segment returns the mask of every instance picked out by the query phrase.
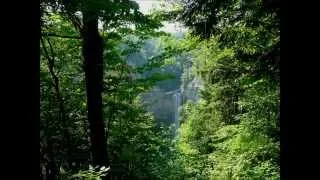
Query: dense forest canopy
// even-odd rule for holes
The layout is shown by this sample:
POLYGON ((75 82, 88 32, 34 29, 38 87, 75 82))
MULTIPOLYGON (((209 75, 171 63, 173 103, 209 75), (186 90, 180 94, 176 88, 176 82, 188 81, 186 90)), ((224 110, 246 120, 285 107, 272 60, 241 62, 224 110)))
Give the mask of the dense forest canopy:
POLYGON ((147 14, 142 1, 124 0, 41 0, 40 5, 41 17, 40 62, 40 179, 46 180, 65 179, 241 179, 280 179, 280 35, 279 0, 174 0, 157 2, 158 6, 147 14), (183 23, 183 31, 172 33, 168 32, 169 23, 183 23))

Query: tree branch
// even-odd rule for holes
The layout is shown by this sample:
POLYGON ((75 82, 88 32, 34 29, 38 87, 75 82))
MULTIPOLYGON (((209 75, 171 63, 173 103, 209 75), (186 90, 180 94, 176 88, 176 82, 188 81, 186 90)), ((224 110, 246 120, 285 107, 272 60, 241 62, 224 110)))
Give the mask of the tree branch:
POLYGON ((81 37, 80 36, 76 36, 64 35, 60 35, 53 33, 42 33, 42 35, 47 36, 55 37, 59 38, 63 38, 76 39, 81 39, 81 37))
POLYGON ((60 84, 59 79, 55 73, 54 70, 54 64, 55 58, 53 48, 51 44, 49 39, 47 39, 48 45, 49 43, 49 48, 51 53, 51 57, 48 50, 47 49, 44 41, 42 37, 40 40, 48 63, 47 65, 50 73, 54 81, 53 85, 56 92, 56 96, 58 103, 60 112, 59 113, 60 120, 61 120, 64 127, 64 137, 66 138, 66 142, 67 156, 69 166, 71 167, 71 160, 68 158, 70 158, 71 150, 70 141, 71 143, 70 137, 70 133, 66 127, 67 127, 67 120, 66 111, 64 106, 64 102, 60 89, 60 84))
POLYGON ((264 54, 259 57, 258 58, 259 62, 261 60, 264 60, 276 55, 276 52, 280 50, 278 49, 280 46, 280 41, 278 42, 274 45, 272 49, 264 53, 264 54))

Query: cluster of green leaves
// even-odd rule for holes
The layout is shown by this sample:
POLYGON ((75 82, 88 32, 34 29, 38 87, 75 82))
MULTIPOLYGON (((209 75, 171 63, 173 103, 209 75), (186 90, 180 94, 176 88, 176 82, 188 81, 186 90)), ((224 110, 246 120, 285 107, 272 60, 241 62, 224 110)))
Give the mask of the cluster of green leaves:
MULTIPOLYGON (((86 106, 86 99, 84 79, 84 74, 82 70, 82 64, 80 48, 81 42, 77 39, 52 37, 48 36, 44 36, 41 41, 40 72, 40 127, 41 163, 54 173, 60 172, 60 167, 75 170, 78 168, 88 166, 89 151, 87 135, 86 106), (49 167, 50 164, 55 167, 49 167)), ((72 25, 66 21, 61 16, 51 13, 45 16, 46 22, 48 24, 47 28, 55 32, 61 31, 66 32, 73 32, 72 25)))
POLYGON ((191 4, 185 7, 186 24, 191 26, 191 20, 200 23, 193 33, 201 35, 200 39, 196 36, 187 37, 189 47, 193 47, 191 53, 193 57, 192 62, 193 76, 200 77, 204 84, 201 93, 201 100, 197 103, 189 103, 185 104, 181 114, 182 122, 179 132, 179 137, 175 147, 179 156, 173 160, 179 170, 183 169, 177 176, 183 179, 193 178, 202 179, 280 179, 279 144, 279 106, 280 102, 279 91, 279 47, 280 41, 279 22, 276 11, 271 11, 265 7, 261 0, 253 1, 239 1, 225 2, 221 1, 220 5, 213 1, 211 6, 218 6, 211 15, 205 14, 206 10, 201 9, 201 5, 206 1, 194 2, 199 8, 191 4), (207 31, 200 28, 200 24, 213 20, 207 23, 207 31), (206 20, 202 22, 201 18, 206 20))
POLYGON ((100 167, 102 168, 96 167, 94 168, 91 166, 90 165, 88 170, 80 170, 76 173, 69 172, 65 170, 62 167, 60 170, 60 174, 59 179, 64 180, 68 179, 69 180, 100 180, 104 177, 109 173, 110 168, 100 167))
MULTIPOLYGON (((120 52, 114 65, 110 60, 106 68, 108 73, 105 77, 105 82, 107 93, 105 93, 104 99, 106 110, 105 114, 108 118, 109 139, 108 144, 112 168, 111 172, 118 177, 146 179, 152 177, 152 172, 150 168, 154 167, 153 163, 158 162, 161 157, 165 147, 166 141, 169 137, 165 133, 168 131, 157 131, 156 122, 152 115, 144 110, 139 97, 139 94, 148 90, 157 82, 168 78, 167 75, 157 73, 145 78, 137 78, 135 68, 128 65, 123 56, 122 57, 120 52)), ((116 55, 111 55, 107 53, 107 56, 114 56, 116 55)))
MULTIPOLYGON (((144 110, 139 95, 153 87, 157 82, 172 78, 172 76, 164 73, 152 73, 146 78, 138 75, 149 69, 162 66, 166 57, 174 56, 174 52, 167 53, 164 51, 156 57, 147 59, 147 64, 143 68, 130 66, 127 62, 128 55, 140 51, 140 47, 145 41, 145 34, 127 34, 122 27, 114 31, 100 31, 105 43, 104 60, 104 91, 103 95, 104 111, 107 126, 108 146, 108 151, 110 158, 110 175, 116 177, 146 179, 153 178, 159 171, 163 172, 163 168, 166 160, 166 154, 171 153, 167 144, 171 142, 172 129, 164 126, 158 126, 152 115, 144 110)), ((77 38, 73 39, 77 34, 72 24, 59 14, 51 12, 46 14, 42 17, 44 25, 41 46, 40 76, 41 82, 41 122, 40 141, 41 147, 40 174, 57 176, 61 179, 78 178, 100 179, 101 173, 92 170, 84 171, 91 163, 89 154, 88 131, 86 116, 86 95, 81 53, 81 41, 77 38), (48 171, 43 174, 43 170, 48 171)), ((145 32, 151 38, 154 34, 145 32)))

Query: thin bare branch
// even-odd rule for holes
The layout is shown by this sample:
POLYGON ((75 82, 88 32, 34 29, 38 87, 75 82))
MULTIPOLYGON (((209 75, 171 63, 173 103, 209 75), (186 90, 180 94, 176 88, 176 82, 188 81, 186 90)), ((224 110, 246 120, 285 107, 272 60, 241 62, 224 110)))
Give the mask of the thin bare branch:
POLYGON ((76 36, 64 35, 60 35, 53 33, 42 33, 42 35, 47 36, 61 38, 77 39, 81 39, 81 37, 80 36, 76 36))

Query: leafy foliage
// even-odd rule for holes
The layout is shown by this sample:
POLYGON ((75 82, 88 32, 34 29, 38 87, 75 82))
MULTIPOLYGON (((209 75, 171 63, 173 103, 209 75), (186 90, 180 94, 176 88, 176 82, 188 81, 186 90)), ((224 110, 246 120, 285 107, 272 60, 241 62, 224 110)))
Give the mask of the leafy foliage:
MULTIPOLYGON (((43 33, 43 37, 41 49, 41 119, 40 123, 41 129, 40 133, 41 155, 40 172, 46 176, 57 176, 62 168, 70 170, 74 173, 80 169, 85 169, 90 163, 88 137, 87 133, 88 125, 86 119, 86 102, 84 78, 81 56, 81 46, 80 41, 76 38, 70 38, 65 36, 76 36, 73 26, 60 15, 52 12, 47 14, 43 17, 45 24, 44 31, 53 32, 57 35, 63 34, 64 36, 55 36, 43 33), (46 173, 42 173, 45 169, 46 173)), ((109 133, 108 132, 110 149, 109 152, 112 156, 110 174, 117 176, 123 175, 128 176, 143 176, 142 172, 149 172, 144 169, 148 167, 146 163, 152 161, 149 159, 142 159, 147 152, 151 157, 155 158, 159 156, 159 146, 164 146, 162 139, 166 138, 164 134, 166 131, 158 131, 152 116, 145 112, 140 104, 138 95, 152 87, 156 82, 173 77, 169 75, 157 73, 152 74, 147 78, 135 78, 138 72, 134 68, 127 64, 125 57, 129 54, 137 50, 143 42, 143 36, 121 38, 121 33, 110 33, 103 36, 106 48, 104 52, 104 58, 107 60, 104 67, 105 71, 104 84, 104 109, 107 121, 109 133), (130 166, 131 170, 121 168, 120 175, 116 172, 119 162, 122 167, 130 166), (131 165, 138 163, 140 165, 132 169, 131 165), (133 149, 137 149, 132 154, 128 153, 133 149), (139 145, 143 142, 147 142, 144 146, 139 145), (128 46, 125 48, 120 46, 124 44, 128 46)), ((90 175, 90 178, 99 177, 91 172, 80 172, 79 176, 90 175)))
POLYGON ((46 0, 41 3, 42 14, 41 21, 42 28, 40 70, 41 88, 40 110, 40 176, 44 179, 99 179, 106 173, 106 169, 88 167, 92 164, 89 150, 86 93, 81 52, 82 22, 81 12, 95 12, 101 21, 99 32, 104 42, 103 110, 110 167, 107 171, 109 178, 129 179, 280 179, 279 145, 280 121, 279 54, 280 50, 279 11, 276 0, 269 3, 260 0, 230 1, 182 1, 174 4, 170 11, 165 8, 148 15, 143 15, 139 10, 138 4, 133 1, 58 1, 46 0), (185 102, 180 114, 180 124, 179 128, 158 123, 154 116, 143 106, 143 93, 148 92, 156 85, 162 88, 171 90, 167 82, 173 79, 185 89, 189 83, 195 79, 200 80, 202 84, 199 101, 191 101, 185 102), (177 16, 191 30, 181 39, 173 38, 166 33, 157 31, 163 20, 169 20, 177 16), (149 38, 156 38, 157 48, 149 49, 142 46, 150 42, 149 38), (130 57, 135 57, 139 62, 131 62, 130 57), (169 71, 182 77, 174 77, 169 71))
POLYGON ((182 113, 182 123, 178 140, 176 146, 179 156, 174 162, 181 164, 183 171, 179 176, 185 178, 210 179, 279 179, 279 105, 280 101, 279 96, 279 23, 277 15, 277 8, 263 10, 264 4, 260 1, 234 1, 230 2, 222 1, 193 1, 186 5, 182 17, 188 26, 194 27, 193 34, 201 37, 191 37, 184 39, 192 44, 196 44, 191 52, 193 57, 192 62, 193 76, 200 77, 204 83, 200 101, 196 104, 190 103, 185 104, 182 113), (204 13, 213 10, 212 14, 204 13), (206 24, 206 29, 202 28, 206 24))

